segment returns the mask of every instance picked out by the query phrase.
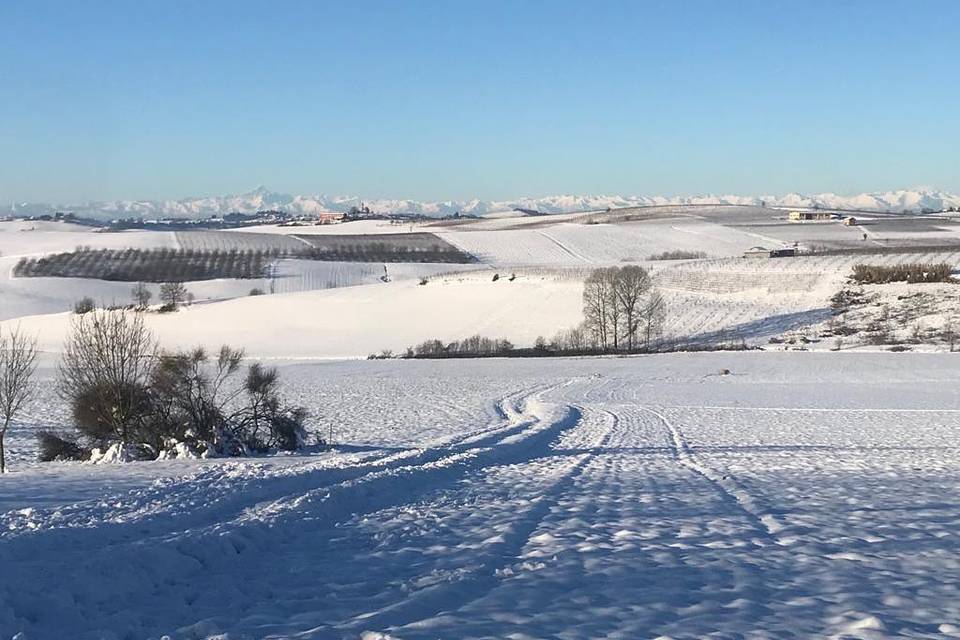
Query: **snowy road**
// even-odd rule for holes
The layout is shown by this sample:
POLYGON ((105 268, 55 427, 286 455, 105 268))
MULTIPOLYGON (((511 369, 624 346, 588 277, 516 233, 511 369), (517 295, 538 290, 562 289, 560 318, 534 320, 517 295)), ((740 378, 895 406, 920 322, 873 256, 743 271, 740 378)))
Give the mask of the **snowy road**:
MULTIPOLYGON (((960 398, 946 386, 960 371, 953 355, 705 354, 655 358, 521 361, 300 365, 288 371, 303 394, 341 377, 359 396, 376 387, 380 401, 374 408, 354 408, 365 427, 342 426, 367 444, 344 453, 196 465, 104 498, 0 513, 0 639, 24 630, 28 638, 212 638, 433 638, 960 637, 960 504, 960 398), (378 418, 395 426, 388 435, 369 425, 378 418), (734 373, 715 375, 721 364, 734 373), (429 445, 414 446, 428 433, 429 445)), ((9 485, 27 499, 38 470, 27 470, 9 485)), ((96 481, 90 467, 64 465, 64 472, 96 481)))

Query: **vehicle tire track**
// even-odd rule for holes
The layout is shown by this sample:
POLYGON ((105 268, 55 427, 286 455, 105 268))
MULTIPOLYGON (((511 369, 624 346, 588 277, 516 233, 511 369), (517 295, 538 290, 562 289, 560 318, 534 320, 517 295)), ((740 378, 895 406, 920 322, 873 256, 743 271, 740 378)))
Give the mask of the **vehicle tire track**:
POLYGON ((588 264, 594 263, 589 258, 572 250, 561 242, 547 233, 541 230, 537 230, 538 234, 547 239, 558 247, 564 252, 574 258, 588 264))
POLYGON ((640 409, 656 417, 669 432, 674 458, 683 466, 711 483, 717 491, 726 496, 729 502, 749 517, 768 540, 776 544, 786 544, 778 537, 784 526, 775 517, 760 506, 755 499, 731 473, 719 471, 705 463, 692 451, 681 430, 660 412, 647 406, 641 406, 640 409))
POLYGON ((162 518, 167 532, 200 527, 240 516, 253 506, 280 501, 302 492, 305 486, 317 490, 357 481, 369 475, 440 463, 443 459, 490 446, 533 425, 535 421, 517 409, 531 399, 561 385, 548 385, 539 385, 508 394, 494 405, 501 419, 493 425, 445 439, 429 447, 374 453, 342 466, 332 466, 329 460, 308 459, 301 463, 273 470, 253 459, 227 460, 212 469, 204 469, 195 473, 155 480, 150 486, 92 501, 88 500, 45 510, 14 511, 0 514, 0 539, 61 528, 79 529, 100 526, 104 522, 98 516, 111 519, 108 528, 135 522, 146 524, 162 518))
MULTIPOLYGON (((82 528, 83 521, 34 531, 1 533, 0 563, 17 569, 0 587, 0 600, 28 590, 27 583, 42 567, 49 550, 68 547, 82 562, 58 585, 62 592, 78 598, 89 592, 111 593, 109 609, 121 613, 136 595, 116 587, 136 578, 154 593, 179 592, 188 584, 192 594, 228 588, 222 581, 242 564, 245 574, 256 575, 283 558, 299 558, 305 545, 326 544, 338 537, 339 523, 393 507, 414 504, 490 467, 518 464, 542 457, 556 438, 579 423, 582 415, 577 408, 554 404, 539 406, 529 399, 518 423, 444 453, 431 461, 381 469, 326 488, 307 484, 283 499, 262 504, 250 504, 238 517, 222 519, 223 510, 212 509, 193 525, 188 518, 165 518, 151 527, 135 520, 115 518, 106 502, 95 526, 82 528), (137 557, 137 562, 118 566, 110 558, 137 557)), ((192 608, 188 608, 162 622, 167 630, 197 621, 192 608)), ((92 637, 78 630, 78 637, 92 637)))
MULTIPOLYGON (((476 568, 452 585, 448 583, 430 586, 388 607, 350 619, 332 627, 339 632, 359 632, 374 629, 395 629, 434 617, 444 612, 458 610, 484 597, 500 584, 503 575, 511 575, 524 550, 565 493, 570 490, 588 465, 599 457, 597 453, 609 444, 613 433, 619 426, 619 416, 601 408, 598 412, 610 417, 611 426, 607 428, 600 440, 575 457, 575 462, 557 478, 537 500, 535 504, 518 518, 518 524, 503 541, 492 547, 476 568)), ((592 412, 580 405, 568 405, 568 410, 578 418, 571 428, 577 428, 583 424, 583 416, 592 412)))

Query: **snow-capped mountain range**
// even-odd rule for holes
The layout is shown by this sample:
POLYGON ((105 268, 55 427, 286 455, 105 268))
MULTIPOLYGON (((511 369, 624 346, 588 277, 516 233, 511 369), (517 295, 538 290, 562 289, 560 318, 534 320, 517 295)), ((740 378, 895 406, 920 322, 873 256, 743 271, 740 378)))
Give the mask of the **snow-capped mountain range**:
POLYGON ((700 204, 765 205, 779 207, 818 207, 826 209, 848 209, 869 211, 920 212, 925 210, 938 211, 960 206, 960 196, 930 188, 920 188, 845 196, 828 193, 811 195, 792 193, 781 196, 767 195, 763 196, 711 195, 674 197, 654 196, 584 196, 564 195, 496 201, 478 200, 424 202, 411 200, 367 199, 352 196, 292 195, 275 192, 259 187, 245 194, 170 200, 117 200, 79 204, 15 203, 11 205, 10 213, 21 215, 35 215, 63 211, 83 216, 104 219, 129 218, 199 218, 236 212, 249 213, 265 210, 280 210, 294 215, 327 212, 346 212, 352 207, 363 204, 375 213, 406 213, 437 217, 456 213, 478 215, 521 208, 548 213, 562 213, 634 206, 700 204))

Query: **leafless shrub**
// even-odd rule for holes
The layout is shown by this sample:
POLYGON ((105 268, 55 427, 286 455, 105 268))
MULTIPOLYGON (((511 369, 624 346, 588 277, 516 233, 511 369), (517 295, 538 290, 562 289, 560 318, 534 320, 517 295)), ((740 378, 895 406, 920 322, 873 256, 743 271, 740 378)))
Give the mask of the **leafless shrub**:
POLYGON ((140 282, 130 291, 135 304, 139 309, 143 309, 147 308, 152 297, 152 293, 144 282, 140 282))
POLYGON ((144 416, 148 401, 148 385, 156 363, 157 343, 145 326, 140 315, 121 312, 95 311, 74 318, 59 370, 60 377, 59 392, 70 403, 75 423, 82 433, 98 444, 116 440, 127 444, 144 425, 144 416))
POLYGON ((73 313, 79 315, 85 314, 95 310, 96 308, 96 304, 92 297, 83 297, 74 303, 73 313))

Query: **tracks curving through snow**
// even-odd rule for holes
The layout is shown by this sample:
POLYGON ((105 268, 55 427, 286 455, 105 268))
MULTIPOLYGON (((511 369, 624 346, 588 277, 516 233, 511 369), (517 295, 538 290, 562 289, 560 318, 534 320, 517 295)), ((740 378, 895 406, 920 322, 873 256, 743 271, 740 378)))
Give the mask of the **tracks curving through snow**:
POLYGON ((777 544, 785 544, 777 537, 783 527, 776 517, 762 508, 755 499, 729 471, 720 471, 705 463, 692 449, 680 429, 662 413, 647 406, 642 406, 642 410, 656 417, 668 431, 675 458, 680 464, 707 480, 719 492, 727 496, 741 510, 756 522, 757 526, 769 540, 777 544))
MULTIPOLYGON (((333 638, 388 637, 403 640, 508 637, 824 637, 860 629, 934 638, 960 615, 955 605, 955 507, 942 499, 954 485, 950 474, 897 468, 897 473, 868 474, 852 466, 887 456, 929 456, 923 451, 798 449, 795 430, 777 428, 782 420, 745 419, 741 407, 701 412, 680 407, 656 376, 676 375, 657 369, 641 379, 637 360, 616 361, 601 375, 584 363, 580 376, 528 377, 524 388, 486 403, 443 397, 431 417, 442 423, 482 425, 414 448, 363 449, 284 460, 205 463, 194 475, 159 480, 152 486, 62 508, 0 514, 0 636, 22 630, 33 640, 62 637, 65 627, 79 640, 102 638, 333 638), (914 478, 909 499, 900 499, 901 477, 914 478), (940 609, 921 610, 914 604, 933 597, 940 609), (51 556, 69 570, 50 574, 51 556)), ((925 428, 938 439, 945 431, 936 414, 912 413, 910 435, 925 428)), ((711 398, 699 375, 689 375, 691 394, 720 406, 726 397, 711 398)), ((838 412, 837 430, 848 420, 873 429, 875 419, 838 412)), ((801 414, 796 424, 822 420, 819 414, 801 414)))

